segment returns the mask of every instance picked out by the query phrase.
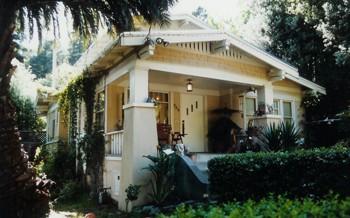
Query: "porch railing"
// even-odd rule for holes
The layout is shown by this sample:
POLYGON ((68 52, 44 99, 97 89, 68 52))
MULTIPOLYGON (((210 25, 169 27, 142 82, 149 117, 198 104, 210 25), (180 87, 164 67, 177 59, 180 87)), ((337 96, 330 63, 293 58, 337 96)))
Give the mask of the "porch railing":
POLYGON ((123 135, 123 130, 119 131, 115 131, 107 133, 106 132, 107 142, 107 154, 115 156, 122 156, 123 135))

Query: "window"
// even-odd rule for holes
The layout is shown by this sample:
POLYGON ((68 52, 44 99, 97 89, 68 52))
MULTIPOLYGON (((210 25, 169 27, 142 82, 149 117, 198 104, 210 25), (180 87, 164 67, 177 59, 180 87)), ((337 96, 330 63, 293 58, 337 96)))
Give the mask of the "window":
POLYGON ((279 115, 280 113, 280 111, 279 100, 274 100, 273 103, 273 114, 275 115, 279 115))
POLYGON ((292 106, 291 102, 283 102, 283 121, 285 122, 289 122, 293 121, 292 112, 292 106))
POLYGON ((246 105, 245 109, 247 120, 250 120, 255 113, 256 111, 256 102, 255 98, 246 98, 246 105))
POLYGON ((57 127, 56 129, 57 123, 57 110, 52 110, 54 111, 49 112, 48 117, 48 125, 47 138, 47 142, 50 142, 57 138, 57 127))
POLYGON ((149 92, 149 95, 150 97, 155 99, 157 105, 156 112, 157 123, 169 124, 169 95, 168 93, 158 92, 149 92))
POLYGON ((95 119, 95 121, 98 129, 99 128, 100 130, 104 130, 105 115, 104 114, 105 100, 105 96, 104 91, 102 91, 97 94, 96 106, 95 119))

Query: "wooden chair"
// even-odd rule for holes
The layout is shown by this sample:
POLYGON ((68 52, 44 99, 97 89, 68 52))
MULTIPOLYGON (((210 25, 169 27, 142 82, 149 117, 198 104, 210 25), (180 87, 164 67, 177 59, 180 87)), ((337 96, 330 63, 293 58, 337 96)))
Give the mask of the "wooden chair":
POLYGON ((180 133, 181 132, 174 132, 172 135, 172 145, 174 146, 180 142, 181 142, 182 145, 183 143, 182 137, 185 135, 180 133))
POLYGON ((162 146, 168 144, 170 144, 171 140, 171 132, 172 128, 171 125, 165 124, 157 124, 157 128, 158 140, 159 145, 162 146))

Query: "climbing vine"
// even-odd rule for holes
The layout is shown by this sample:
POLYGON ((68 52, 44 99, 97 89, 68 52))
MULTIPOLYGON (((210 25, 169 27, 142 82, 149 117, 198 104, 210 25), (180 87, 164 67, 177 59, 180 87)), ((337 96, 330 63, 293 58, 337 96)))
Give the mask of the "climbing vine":
POLYGON ((314 92, 310 92, 312 93, 308 93, 303 96, 302 103, 306 108, 312 108, 316 107, 320 104, 321 100, 321 96, 322 97, 320 93, 314 92))
POLYGON ((84 175, 83 170, 83 161, 85 161, 87 166, 86 171, 90 176, 91 180, 91 192, 96 197, 102 183, 104 148, 104 138, 102 132, 100 132, 98 128, 94 128, 94 122, 93 122, 95 102, 95 93, 96 87, 100 80, 104 76, 103 72, 93 75, 89 72, 85 72, 71 82, 68 85, 64 91, 59 94, 59 101, 60 109, 63 114, 63 120, 70 124, 68 125, 69 133, 69 142, 71 149, 71 156, 78 161, 77 178, 78 180, 83 179, 84 175), (86 104, 84 108, 86 112, 84 131, 84 136, 80 137, 77 132, 78 128, 78 112, 82 101, 86 104))

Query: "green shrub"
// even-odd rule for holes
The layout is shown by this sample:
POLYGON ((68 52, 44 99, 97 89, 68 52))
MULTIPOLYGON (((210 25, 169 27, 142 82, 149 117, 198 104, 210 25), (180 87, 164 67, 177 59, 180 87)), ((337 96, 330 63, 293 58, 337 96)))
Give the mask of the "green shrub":
POLYGON ((284 152, 272 153, 261 153, 239 154, 212 159, 208 163, 210 187, 211 193, 219 195, 221 199, 226 200, 236 199, 241 200, 250 198, 257 199, 265 197, 271 193, 276 195, 285 194, 290 197, 311 197, 318 198, 324 196, 331 190, 343 196, 350 196, 350 170, 350 150, 345 148, 338 148, 336 149, 301 150, 291 153, 284 152))
POLYGON ((40 173, 46 174, 48 178, 54 181, 56 185, 52 192, 52 197, 54 198, 58 197, 61 189, 64 188, 65 184, 71 180, 75 180, 75 162, 73 152, 68 144, 64 141, 60 140, 55 144, 47 144, 41 147, 40 152, 35 161, 38 167, 40 173))
POLYGON ((58 199, 61 201, 66 201, 73 200, 80 196, 83 192, 83 185, 79 182, 74 181, 70 180, 63 184, 62 188, 59 190, 58 199))
POLYGON ((167 217, 174 218, 209 218, 213 217, 217 218, 226 217, 244 218, 259 217, 268 217, 272 218, 287 217, 298 217, 302 218, 307 217, 316 217, 320 218, 325 217, 350 217, 350 199, 349 197, 343 200, 339 200, 336 196, 327 198, 322 200, 314 201, 312 199, 308 198, 301 200, 295 199, 293 200, 280 196, 275 199, 270 197, 269 198, 265 198, 257 202, 249 200, 244 203, 239 203, 239 202, 220 205, 221 206, 211 206, 206 208, 200 207, 199 208, 187 207, 183 204, 177 208, 173 214, 168 216, 163 214, 156 216, 159 218, 163 218, 167 217))

